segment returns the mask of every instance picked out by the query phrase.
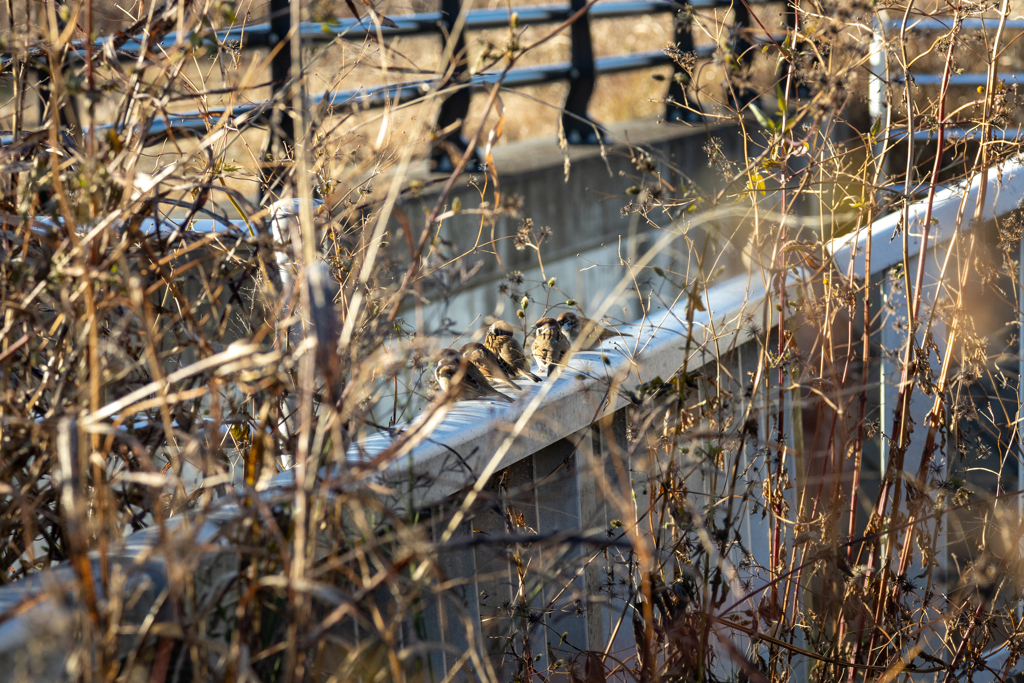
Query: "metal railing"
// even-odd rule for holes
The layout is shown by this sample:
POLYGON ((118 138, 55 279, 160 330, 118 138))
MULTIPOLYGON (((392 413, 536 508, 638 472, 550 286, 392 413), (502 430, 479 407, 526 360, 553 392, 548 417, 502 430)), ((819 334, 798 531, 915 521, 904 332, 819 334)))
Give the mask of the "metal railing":
MULTIPOLYGON (((890 86, 906 86, 907 75, 903 73, 891 73, 887 51, 888 45, 904 27, 903 19, 887 18, 875 22, 873 43, 871 48, 868 83, 868 105, 870 118, 875 121, 885 116, 890 86)), ((905 27, 907 33, 951 31, 954 20, 934 17, 924 18, 909 18, 905 27)), ((916 142, 931 142, 937 134, 933 128, 916 128, 910 136, 905 128, 892 128, 887 133, 889 145, 911 138, 916 142)), ((950 74, 949 86, 957 88, 974 88, 988 86, 988 74, 981 72, 959 72, 950 74)), ((981 138, 981 129, 946 125, 944 129, 945 139, 955 141, 975 141, 981 138)), ((996 19, 969 18, 960 20, 960 29, 966 31, 996 30, 999 23, 996 19)), ((911 86, 942 86, 943 75, 934 73, 910 73, 911 86)), ((1018 142, 1024 138, 1024 129, 1012 130, 991 129, 988 133, 991 140, 1018 142)), ((910 196, 928 186, 923 182, 911 187, 901 183, 888 186, 886 192, 910 196)), ((1017 84, 1024 82, 1024 73, 1005 73, 1000 75, 1001 80, 1017 84)), ((1006 19, 1004 29, 1024 30, 1024 19, 1006 19)), ((875 148, 875 155, 881 154, 885 143, 880 141, 875 148)))
MULTIPOLYGON (((672 64, 674 74, 668 80, 664 118, 696 121, 700 114, 680 107, 690 76, 662 49, 595 58, 590 33, 590 20, 672 13, 674 41, 679 50, 707 59, 716 51, 717 45, 697 46, 688 14, 696 8, 732 8, 734 13, 730 48, 741 58, 748 58, 752 46, 776 38, 765 36, 749 41, 750 17, 746 4, 722 0, 634 0, 594 4, 570 26, 571 61, 511 69, 504 77, 497 70, 468 75, 464 56, 447 77, 425 78, 310 94, 309 106, 367 109, 409 103, 434 95, 442 99, 435 130, 446 132, 435 141, 431 156, 433 168, 443 173, 452 170, 449 148, 467 149, 461 126, 469 111, 470 91, 491 86, 501 78, 503 85, 514 88, 558 82, 570 83, 560 120, 569 144, 593 144, 601 140, 602 128, 587 115, 596 77, 672 64)), ((460 14, 465 14, 452 54, 464 52, 466 33, 507 27, 565 23, 586 5, 585 0, 561 4, 463 10, 461 0, 443 0, 439 11, 389 17, 394 26, 376 25, 367 17, 321 22, 302 22, 296 30, 303 43, 322 44, 337 40, 360 41, 379 36, 435 36, 444 41, 450 35, 460 14)), ((273 98, 241 105, 186 112, 160 112, 141 133, 154 145, 170 133, 202 133, 220 124, 236 129, 266 124, 272 115, 290 106, 292 100, 283 96, 291 74, 291 50, 280 48, 271 63, 271 86, 278 92, 273 98)), ((292 31, 288 0, 270 0, 271 21, 221 30, 209 30, 185 36, 168 35, 149 49, 167 49, 194 39, 245 49, 276 48, 292 31)), ((886 49, 893 32, 902 29, 902 20, 888 18, 876 24, 869 71, 869 115, 875 120, 884 114, 889 87, 906 83, 904 73, 889 73, 886 49)), ((142 47, 141 37, 125 41, 118 36, 110 36, 94 44, 94 53, 108 49, 124 59, 136 59, 142 47)), ((268 146, 291 148, 295 139, 291 116, 278 116, 268 146)), ((949 31, 953 21, 935 17, 910 19, 905 29, 909 32, 949 31)), ((950 86, 975 88, 987 84, 986 73, 956 73, 950 77, 950 86)), ((961 31, 993 30, 995 21, 970 17, 960 22, 961 31)), ((944 131, 948 139, 977 139, 980 131, 950 126, 944 131)), ((911 74, 914 86, 941 85, 939 73, 911 74)), ((1021 139, 1021 131, 992 131, 992 139, 1021 139)), ((1024 30, 1024 18, 1005 21, 1005 29, 1024 30)), ((1024 72, 1003 75, 1002 79, 1015 83, 1024 82, 1024 72)), ((914 130, 914 140, 930 140, 933 130, 914 130)), ((85 47, 77 42, 68 52, 73 57, 84 57, 85 47)), ((892 129, 889 140, 895 142, 906 137, 906 130, 892 129)), ((754 100, 755 93, 739 93, 742 104, 754 100)), ((785 19, 793 24, 791 7, 785 19)))
MULTIPOLYGON (((883 116, 886 106, 888 85, 906 83, 906 76, 901 73, 889 74, 887 60, 887 45, 894 31, 899 32, 903 27, 903 21, 899 19, 889 19, 875 25, 875 39, 872 47, 869 92, 869 110, 873 119, 883 116)), ((918 18, 909 20, 905 26, 909 32, 948 31, 953 27, 952 21, 938 18, 918 18)), ((987 86, 988 78, 987 73, 970 72, 951 74, 950 85, 968 87, 987 86)), ((998 25, 998 21, 981 19, 965 19, 960 22, 961 30, 994 30, 998 25)), ((941 85, 942 77, 938 74, 920 73, 911 76, 914 85, 941 85)), ((1024 29, 1024 19, 1008 19, 1005 23, 1005 29, 1024 29)), ((1024 73, 1002 74, 1002 78, 1018 83, 1024 80, 1024 73)))
MULTIPOLYGON (((492 85, 502 76, 498 70, 468 75, 465 55, 466 33, 492 29, 569 22, 580 10, 587 10, 569 26, 571 61, 537 66, 512 68, 501 81, 510 88, 566 81, 570 85, 562 110, 561 123, 569 144, 595 144, 604 135, 600 124, 591 120, 587 112, 595 81, 600 76, 668 65, 675 67, 666 91, 666 119, 698 120, 700 115, 679 107, 690 79, 686 71, 661 49, 596 58, 590 34, 590 20, 661 14, 673 14, 673 40, 679 50, 705 58, 714 53, 716 45, 697 46, 690 19, 692 9, 733 7, 732 50, 744 60, 757 40, 749 40, 750 17, 745 5, 724 0, 642 0, 587 4, 585 0, 573 0, 567 4, 464 10, 460 0, 442 0, 441 11, 391 17, 393 26, 375 25, 368 17, 319 23, 303 22, 296 29, 301 41, 312 44, 343 40, 361 41, 378 37, 433 35, 445 40, 454 32, 456 20, 464 12, 464 20, 453 47, 457 60, 447 77, 422 79, 311 94, 309 105, 368 108, 411 102, 432 94, 443 98, 435 129, 444 133, 433 146, 432 165, 439 172, 451 171, 450 151, 467 149, 460 125, 468 115, 471 90, 492 85)), ((204 132, 220 124, 235 128, 265 124, 272 115, 292 105, 286 91, 292 71, 292 52, 283 45, 271 61, 271 85, 276 94, 273 98, 243 105, 180 113, 164 112, 153 116, 146 131, 138 131, 154 144, 172 132, 204 132)), ((149 48, 168 50, 183 43, 209 41, 243 49, 278 47, 292 32, 288 0, 270 0, 270 22, 182 36, 171 34, 149 48)), ((111 36, 93 45, 94 54, 107 50, 124 59, 137 59, 143 39, 111 36)), ((275 116, 275 123, 267 149, 293 146, 295 133, 290 116, 275 116)), ((83 44, 74 44, 68 54, 79 59, 86 53, 83 44)), ((35 68, 44 75, 43 54, 35 68)), ((741 100, 751 101, 753 93, 740 93, 741 100)))

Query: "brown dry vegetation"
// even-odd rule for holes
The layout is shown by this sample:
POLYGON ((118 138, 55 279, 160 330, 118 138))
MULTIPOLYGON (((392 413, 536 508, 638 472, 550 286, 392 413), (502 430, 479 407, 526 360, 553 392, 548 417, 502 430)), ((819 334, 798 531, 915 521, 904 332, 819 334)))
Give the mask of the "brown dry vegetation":
MULTIPOLYGON (((421 508, 405 504, 433 483, 399 460, 409 446, 428 442, 455 398, 434 383, 434 356, 459 333, 424 302, 457 305, 474 280, 498 277, 504 316, 527 336, 533 318, 578 307, 567 283, 524 276, 493 257, 507 240, 542 272, 556 226, 533 225, 530 206, 493 190, 501 178, 495 165, 474 174, 481 202, 455 206, 450 190, 467 179, 424 170, 441 94, 381 109, 317 108, 292 95, 392 82, 441 72, 437 37, 345 41, 299 48, 288 83, 269 84, 268 50, 183 41, 135 61, 100 51, 72 56, 68 18, 102 36, 137 25, 154 36, 266 19, 267 3, 181 0, 117 11, 90 0, 54 4, 8 0, 4 13, 0 236, 0 580, 4 587, 0 629, 51 599, 59 608, 0 679, 43 679, 36 650, 60 652, 57 677, 86 681, 542 681, 893 680, 928 674, 949 682, 1020 672, 1024 643, 1018 436, 1020 215, 987 222, 965 214, 934 298, 916 277, 917 258, 936 264, 939 251, 904 252, 906 264, 866 280, 838 270, 826 242, 933 195, 938 185, 987 177, 1020 150, 987 138, 1022 121, 1015 84, 998 79, 1022 61, 1018 32, 995 29, 1013 3, 916 3, 802 0, 797 28, 785 26, 782 3, 758 4, 747 37, 764 41, 740 60, 731 50, 732 9, 695 11, 696 44, 719 46, 712 59, 686 63, 710 128, 704 158, 689 160, 714 176, 711 187, 686 183, 693 170, 633 148, 617 199, 632 230, 671 254, 664 267, 638 267, 645 244, 608 267, 645 316, 667 301, 692 324, 726 276, 745 271, 767 291, 764 307, 744 312, 742 349, 697 349, 692 334, 680 342, 689 359, 667 376, 641 377, 619 411, 587 432, 602 460, 582 440, 547 473, 536 460, 465 479, 476 486, 421 508), (977 128, 986 142, 947 141, 913 146, 889 136, 908 123, 907 92, 894 83, 879 121, 864 120, 870 32, 878 14, 990 19, 985 37, 955 28, 889 47, 889 77, 916 72, 993 71, 979 90, 912 87, 908 97, 915 131, 944 124, 977 128), (567 475, 570 454, 603 506, 571 534, 542 535, 540 518, 560 503, 551 486, 567 475), (153 140, 147 133, 166 113, 258 102, 273 97, 271 122, 211 120, 208 130, 153 140), (601 602, 623 606, 613 638, 581 648, 558 634, 556 613, 592 610, 601 602), (445 657, 426 624, 448 600, 468 643, 445 657), (477 244, 452 244, 442 229, 460 213, 480 223, 477 244), (293 116, 299 133, 294 148, 267 145, 282 116, 293 116), (283 197, 303 207, 274 235, 271 202, 283 197), (375 433, 394 437, 369 460, 351 457, 375 433), (449 571, 467 547, 478 563, 472 581, 449 571), (214 216, 237 221, 216 232, 196 232, 188 221, 214 216), (394 199, 424 208, 421 224, 393 210, 394 199), (921 192, 892 192, 909 167, 921 192), (132 532, 148 533, 142 553, 125 549, 132 532), (63 129, 57 111, 73 102, 76 123, 63 129), (910 403, 928 408, 911 424, 910 403), (581 575, 598 593, 579 592, 581 575)), ((464 131, 482 150, 557 133, 564 83, 510 91, 500 86, 475 94, 464 131)), ((510 46, 511 28, 467 37, 467 62, 496 70, 568 59, 568 27, 528 26, 510 46)), ((670 66, 599 79, 589 113, 604 123, 660 115, 670 66)), ((672 40, 670 17, 592 22, 597 55, 663 48, 672 40)), ((318 22, 349 16, 332 3, 310 2, 295 11, 318 22)), ((376 7, 389 17, 432 8, 419 3, 376 7)))

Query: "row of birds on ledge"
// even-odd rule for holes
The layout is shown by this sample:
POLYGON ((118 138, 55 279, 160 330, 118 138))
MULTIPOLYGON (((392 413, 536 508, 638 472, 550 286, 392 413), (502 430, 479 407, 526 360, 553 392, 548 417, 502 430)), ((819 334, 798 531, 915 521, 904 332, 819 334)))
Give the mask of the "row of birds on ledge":
MULTIPOLYGON (((522 346, 514 335, 514 328, 506 322, 498 320, 488 328, 483 343, 473 342, 465 344, 459 350, 445 349, 439 353, 435 370, 435 379, 447 397, 452 400, 499 400, 512 403, 513 399, 495 388, 495 384, 517 391, 522 389, 512 380, 525 378, 539 383, 543 379, 531 371, 529 362, 522 346)), ((628 336, 570 311, 560 313, 557 319, 545 317, 537 321, 531 351, 540 368, 545 368, 548 376, 564 365, 574 344, 581 350, 590 349, 613 336, 628 336)))

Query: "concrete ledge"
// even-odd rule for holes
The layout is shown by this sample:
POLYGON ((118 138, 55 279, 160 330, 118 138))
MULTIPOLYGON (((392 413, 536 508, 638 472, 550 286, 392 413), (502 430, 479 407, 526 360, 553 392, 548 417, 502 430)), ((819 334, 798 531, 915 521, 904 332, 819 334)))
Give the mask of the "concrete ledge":
MULTIPOLYGON (((519 383, 524 390, 513 405, 495 402, 461 402, 452 407, 445 418, 430 434, 429 440, 399 452, 399 458, 390 469, 398 500, 420 506, 433 504, 458 491, 590 425, 627 404, 626 395, 635 391, 640 384, 659 378, 666 380, 689 359, 689 369, 695 370, 751 338, 746 324, 752 316, 761 325, 765 292, 761 283, 740 275, 707 290, 705 305, 709 311, 695 313, 691 351, 687 359, 686 302, 651 317, 648 321, 618 328, 633 338, 605 343, 603 351, 580 352, 573 356, 568 369, 541 384, 519 383), (407 473, 413 472, 421 484, 409 493, 407 473)), ((393 437, 379 432, 349 452, 351 462, 366 461, 384 452, 393 444, 393 437)))

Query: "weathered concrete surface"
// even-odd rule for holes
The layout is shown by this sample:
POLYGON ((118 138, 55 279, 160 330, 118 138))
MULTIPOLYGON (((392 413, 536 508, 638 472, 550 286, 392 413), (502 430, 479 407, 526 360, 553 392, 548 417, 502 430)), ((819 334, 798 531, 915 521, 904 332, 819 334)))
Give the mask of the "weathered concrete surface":
MULTIPOLYGON (((571 146, 563 154, 555 137, 518 142, 494 149, 493 155, 498 175, 500 198, 513 198, 520 208, 518 216, 498 215, 491 226, 476 212, 483 202, 495 206, 493 185, 481 196, 486 179, 483 173, 465 175, 458 183, 447 205, 461 204, 461 212, 444 220, 437 235, 448 243, 441 248, 450 259, 461 255, 467 268, 479 264, 471 280, 448 292, 427 288, 426 297, 431 303, 411 323, 435 324, 448 317, 460 331, 491 314, 514 321, 509 299, 499 293, 498 284, 509 272, 521 271, 526 281, 520 292, 554 276, 563 293, 589 310, 598 305, 621 278, 632 275, 623 264, 643 253, 644 244, 655 242, 656 227, 623 209, 635 198, 627 190, 640 185, 644 172, 637 167, 641 157, 651 160, 645 185, 651 187, 656 176, 680 193, 690 187, 706 193, 716 188, 705 147, 710 137, 718 138, 726 158, 742 158, 741 140, 734 125, 694 127, 651 120, 627 121, 610 127, 612 142, 604 146, 571 146), (513 240, 524 219, 532 219, 535 228, 550 227, 551 235, 542 244, 543 274, 534 249, 516 250, 513 240)), ((436 192, 397 205, 416 232, 437 198, 436 192)), ((650 264, 687 272, 693 250, 679 242, 650 264)), ((635 292, 609 311, 616 320, 629 321, 641 315, 635 292)), ((662 227, 671 226, 678 216, 657 209, 648 217, 662 227)), ((535 305, 526 315, 530 324, 540 314, 535 305)), ((402 229, 393 218, 392 235, 395 240, 402 229)))
MULTIPOLYGON (((625 191, 636 184, 641 174, 633 160, 642 148, 650 154, 657 174, 678 189, 689 181, 705 192, 714 186, 705 146, 711 136, 720 139, 726 158, 742 159, 742 148, 737 126, 727 125, 698 127, 647 120, 622 122, 609 127, 613 142, 605 146, 573 146, 568 148, 569 171, 566 175, 565 158, 555 137, 532 139, 495 148, 493 154, 502 196, 521 198, 521 216, 532 219, 536 226, 551 226, 553 233, 546 243, 545 258, 551 260, 567 257, 630 233, 631 219, 623 214, 623 208, 631 198, 625 191)), ((506 269, 523 269, 536 263, 529 251, 516 251, 511 241, 522 220, 501 216, 496 222, 497 253, 506 269)), ((446 220, 441 234, 459 247, 473 247, 480 229, 479 216, 464 214, 446 220)), ((481 205, 480 191, 469 183, 483 184, 483 174, 471 174, 460 180, 451 199, 459 198, 464 211, 481 205)), ((428 201, 409 201, 400 205, 414 227, 424 225, 424 206, 431 206, 436 194, 423 197, 428 201)), ((653 216, 662 226, 672 221, 668 215, 653 216)), ((490 239, 489 227, 482 236, 485 241, 490 239)), ((493 204, 493 191, 484 198, 493 204)))

